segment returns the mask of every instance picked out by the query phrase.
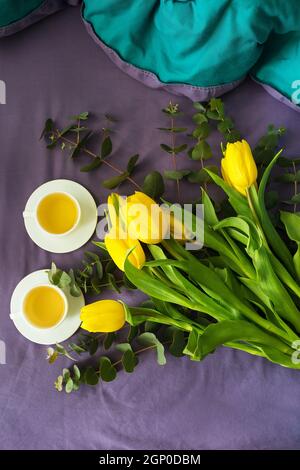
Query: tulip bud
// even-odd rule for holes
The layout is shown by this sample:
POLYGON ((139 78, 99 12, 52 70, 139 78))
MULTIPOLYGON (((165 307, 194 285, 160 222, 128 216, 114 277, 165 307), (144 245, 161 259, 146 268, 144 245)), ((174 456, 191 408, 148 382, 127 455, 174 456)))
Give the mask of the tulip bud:
POLYGON ((80 317, 82 321, 81 327, 86 330, 90 332, 104 332, 102 333, 114 332, 122 328, 125 323, 125 312, 123 304, 117 301, 113 300, 102 300, 90 304, 85 306, 81 309, 81 313, 80 317))
POLYGON ((223 179, 231 186, 244 195, 246 195, 247 189, 252 185, 256 183, 257 175, 257 168, 249 144, 244 140, 233 143, 228 143, 224 153, 224 157, 221 162, 221 167, 223 179))
POLYGON ((164 215, 163 211, 155 201, 145 194, 141 192, 137 192, 127 198, 126 213, 126 218, 128 233, 131 238, 136 238, 141 241, 148 244, 156 244, 162 241, 168 229, 168 220, 164 215))
POLYGON ((114 231, 106 235, 104 241, 109 254, 113 260, 120 270, 124 271, 124 264, 129 250, 133 248, 131 252, 128 257, 128 259, 136 268, 140 269, 145 262, 145 254, 141 245, 138 240, 134 240, 128 237, 126 238, 118 238, 116 231, 114 231))

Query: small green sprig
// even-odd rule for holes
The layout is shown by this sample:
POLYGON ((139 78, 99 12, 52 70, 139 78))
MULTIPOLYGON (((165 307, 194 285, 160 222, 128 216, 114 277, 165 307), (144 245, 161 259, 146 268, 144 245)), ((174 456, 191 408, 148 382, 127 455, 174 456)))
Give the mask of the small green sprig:
POLYGON ((52 119, 48 117, 40 138, 45 138, 48 143, 47 148, 52 150, 58 147, 63 151, 68 150, 71 158, 76 159, 81 153, 86 155, 92 160, 92 162, 80 168, 82 172, 88 172, 93 171, 99 168, 103 165, 107 166, 118 174, 117 176, 104 180, 102 184, 109 189, 113 189, 121 185, 124 181, 128 181, 137 189, 141 190, 141 186, 132 178, 139 156, 137 154, 129 158, 126 169, 121 169, 107 159, 111 156, 113 149, 113 144, 110 136, 112 131, 108 125, 117 121, 113 117, 107 114, 105 116, 105 125, 100 129, 101 139, 99 152, 95 153, 86 146, 95 133, 86 126, 81 126, 81 121, 87 121, 89 117, 89 113, 85 112, 71 117, 71 123, 62 129, 56 128, 52 119), (75 139, 72 138, 72 134, 75 134, 75 139))
POLYGON ((233 120, 225 114, 225 107, 222 99, 218 98, 212 98, 208 103, 208 108, 206 112, 206 116, 210 119, 218 122, 217 127, 219 131, 224 137, 226 142, 234 142, 240 139, 241 136, 239 131, 235 127, 233 120))
MULTIPOLYGON (((93 296, 101 294, 104 289, 110 289, 120 293, 120 289, 123 287, 127 289, 134 289, 135 287, 129 282, 124 273, 119 270, 113 261, 105 251, 107 257, 102 259, 97 253, 85 250, 81 268, 71 269, 67 272, 60 269, 52 262, 51 268, 48 272, 49 279, 52 284, 62 289, 68 288, 72 296, 76 297, 80 296, 82 292, 93 296)), ((101 249, 103 248, 103 243, 94 241, 93 243, 101 249)))
POLYGON ((298 204, 300 204, 300 192, 299 188, 300 178, 300 169, 298 169, 300 165, 300 158, 296 159, 284 158, 283 157, 279 159, 278 164, 283 170, 284 172, 275 179, 282 183, 292 184, 292 195, 291 199, 282 201, 286 204, 292 205, 294 213, 296 213, 298 204))
POLYGON ((180 185, 179 181, 191 172, 188 170, 179 170, 177 167, 177 155, 183 152, 187 149, 187 144, 185 143, 178 145, 176 141, 176 135, 184 133, 188 130, 184 127, 179 127, 175 125, 178 117, 182 116, 183 114, 179 109, 179 104, 173 104, 171 100, 167 107, 161 111, 168 116, 170 124, 169 127, 163 127, 157 128, 160 130, 170 135, 170 144, 162 143, 160 145, 161 149, 165 152, 171 155, 172 161, 173 169, 164 172, 165 179, 176 180, 177 194, 178 201, 180 201, 180 185))
POLYGON ((48 352, 47 359, 50 364, 54 363, 59 356, 64 356, 74 361, 78 360, 69 354, 74 352, 79 356, 86 353, 93 357, 101 347, 101 353, 97 358, 95 365, 95 360, 82 367, 75 364, 68 369, 64 368, 62 372, 57 378, 54 384, 56 389, 59 391, 65 390, 66 394, 78 390, 81 385, 88 385, 93 386, 97 385, 99 381, 108 382, 115 380, 119 371, 123 370, 128 373, 132 373, 138 364, 140 354, 152 350, 156 351, 157 361, 159 365, 166 365, 165 347, 168 347, 168 351, 173 355, 177 357, 183 356, 183 351, 187 343, 187 335, 182 331, 173 327, 161 327, 150 322, 146 322, 142 327, 131 326, 124 337, 124 331, 118 332, 118 334, 113 333, 94 335, 95 334, 79 335, 77 344, 70 343, 67 349, 58 344, 55 348, 48 348, 48 352), (113 359, 107 355, 109 350, 109 355, 121 354, 118 359, 113 359))
POLYGON ((194 107, 197 112, 193 116, 193 120, 195 124, 195 127, 192 133, 192 137, 196 140, 196 144, 190 148, 188 153, 191 159, 199 161, 201 166, 200 170, 190 172, 188 179, 189 182, 199 184, 204 187, 205 191, 207 191, 207 184, 212 181, 206 170, 207 169, 214 172, 218 172, 216 165, 207 165, 204 163, 212 158, 212 150, 207 140, 211 132, 211 128, 207 114, 207 109, 202 103, 195 102, 194 107))

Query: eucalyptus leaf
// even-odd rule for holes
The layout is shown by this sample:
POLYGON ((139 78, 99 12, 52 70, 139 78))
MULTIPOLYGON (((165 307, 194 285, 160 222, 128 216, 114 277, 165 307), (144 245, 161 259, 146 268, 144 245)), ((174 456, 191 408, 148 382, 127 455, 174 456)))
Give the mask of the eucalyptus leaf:
POLYGON ((166 364, 166 360, 164 352, 164 347, 163 345, 154 334, 149 332, 145 332, 138 336, 137 341, 141 344, 147 347, 151 347, 156 348, 157 354, 157 361, 159 365, 164 365, 166 364))
POLYGON ((105 188, 110 189, 114 189, 117 187, 127 179, 128 175, 127 171, 117 176, 102 181, 102 184, 105 188))
POLYGON ((160 198, 163 194, 165 190, 164 180, 163 179, 162 175, 157 171, 153 171, 147 175, 144 180, 142 188, 144 193, 151 197, 151 198, 156 199, 160 198))
POLYGON ((116 334, 113 332, 109 333, 107 333, 103 342, 104 349, 106 350, 110 349, 110 348, 115 340, 116 340, 116 334))
POLYGON ((98 168, 102 165, 103 162, 101 158, 99 157, 97 157, 93 159, 91 163, 86 165, 82 167, 81 167, 80 171, 83 172, 89 172, 94 170, 98 168))
POLYGON ((184 178, 186 176, 190 174, 190 170, 167 170, 163 172, 166 179, 175 180, 180 180, 184 178))
POLYGON ((106 356, 102 356, 100 359, 99 368, 100 376, 103 381, 108 382, 113 381, 116 377, 117 373, 115 368, 112 364, 110 359, 106 356))
POLYGON ((70 378, 69 378, 66 383, 65 388, 66 393, 68 393, 68 394, 72 392, 73 390, 73 380, 70 378))
POLYGON ((111 154, 112 150, 112 142, 110 136, 106 136, 108 137, 105 137, 101 145, 101 152, 100 150, 101 159, 104 159, 111 154))
POLYGON ((127 171, 129 174, 130 175, 133 171, 136 165, 139 158, 139 154, 136 154, 131 157, 130 158, 127 164, 127 171))
POLYGON ((206 160, 211 158, 212 156, 212 151, 210 146, 205 140, 198 142, 193 149, 192 152, 191 156, 193 160, 206 160))
POLYGON ((86 384, 91 385, 93 386, 98 384, 99 380, 99 377, 94 367, 90 366, 85 370, 84 376, 84 380, 86 384))
POLYGON ((53 120, 50 118, 48 118, 45 123, 44 127, 40 136, 40 139, 42 139, 42 138, 53 130, 54 124, 53 120))
POLYGON ((82 149, 90 138, 92 134, 92 131, 88 131, 85 135, 79 142, 75 147, 71 153, 70 157, 73 158, 73 159, 77 157, 82 149))

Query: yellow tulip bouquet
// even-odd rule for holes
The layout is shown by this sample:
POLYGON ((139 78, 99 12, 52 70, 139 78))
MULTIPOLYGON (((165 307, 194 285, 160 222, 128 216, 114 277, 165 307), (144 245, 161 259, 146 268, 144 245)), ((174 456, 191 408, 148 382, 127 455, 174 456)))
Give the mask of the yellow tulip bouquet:
MULTIPOLYGON (((109 230, 103 242, 94 243, 104 250, 130 283, 147 296, 148 300, 140 306, 132 307, 119 300, 100 300, 84 307, 81 312, 82 328, 92 333, 105 335, 104 349, 108 349, 115 340, 117 331, 126 332, 115 348, 123 355, 114 362, 106 356, 101 356, 99 368, 89 367, 84 373, 84 383, 96 384, 100 378, 109 382, 115 378, 119 363, 128 372, 132 372, 137 364, 139 353, 149 349, 156 349, 159 364, 165 364, 164 346, 168 344, 171 351, 177 356, 185 355, 198 362, 222 345, 264 358, 279 365, 295 369, 300 368, 300 213, 281 211, 280 218, 284 231, 279 232, 273 223, 265 202, 266 187, 273 167, 282 158, 280 150, 269 162, 258 181, 258 171, 250 146, 245 140, 227 143, 221 162, 221 178, 214 170, 206 168, 204 173, 225 192, 232 210, 231 215, 221 218, 204 185, 202 189, 203 219, 191 212, 189 225, 184 225, 184 218, 172 216, 167 218, 166 204, 162 207, 148 195, 139 190, 124 199, 114 192, 109 196, 107 217, 109 224, 109 230), (195 227, 202 227, 204 235, 204 249, 188 250, 185 245, 195 227), (142 347, 134 350, 131 341, 135 338, 142 347), (182 229, 181 237, 174 237, 175 226, 182 229), (135 210, 136 206, 143 208, 142 215, 135 210), (156 331, 162 331, 160 338, 156 331)), ((70 384, 66 391, 78 388, 80 369, 75 366, 73 379, 68 369, 56 382, 57 389, 61 389, 63 383, 70 384)), ((49 352, 50 363, 60 354, 69 355, 59 344, 57 349, 49 352)), ((72 350, 80 354, 80 346, 72 350)))

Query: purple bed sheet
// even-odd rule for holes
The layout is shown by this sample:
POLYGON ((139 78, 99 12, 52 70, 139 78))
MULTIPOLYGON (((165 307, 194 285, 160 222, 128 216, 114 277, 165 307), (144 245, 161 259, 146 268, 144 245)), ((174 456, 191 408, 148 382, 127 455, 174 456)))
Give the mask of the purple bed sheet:
MULTIPOLYGON (((49 267, 51 259, 64 268, 79 263, 82 250, 67 255, 52 255, 41 250, 28 237, 23 226, 22 213, 26 199, 38 185, 54 178, 74 179, 89 188, 100 202, 108 195, 99 183, 100 174, 80 174, 79 164, 75 164, 58 152, 50 153, 39 139, 42 124, 48 115, 57 120, 85 110, 93 111, 95 124, 106 111, 120 118, 115 136, 115 161, 125 164, 129 155, 139 151, 142 162, 136 176, 140 180, 144 172, 152 168, 163 169, 171 165, 158 146, 166 138, 155 129, 165 123, 161 110, 171 98, 179 103, 190 118, 192 111, 191 103, 183 98, 173 97, 165 92, 149 89, 127 76, 115 67, 87 34, 77 7, 60 12, 29 28, 0 42, 0 79, 6 82, 8 103, 0 106, 0 211, 1 229, 0 252, 0 280, 1 308, 0 339, 6 343, 7 364, 0 367, 0 449, 300 449, 300 409, 299 400, 300 374, 239 352, 221 348, 200 363, 169 357, 166 367, 158 366, 152 353, 146 354, 133 375, 121 373, 115 382, 81 390, 71 395, 56 392, 52 384, 65 363, 62 359, 52 366, 47 365, 45 348, 29 342, 20 335, 9 318, 9 300, 16 283, 24 276, 34 270, 49 267)), ((300 116, 272 98, 257 84, 246 82, 225 97, 227 108, 251 143, 255 143, 270 122, 288 127, 286 142, 289 154, 294 155, 300 152, 299 130, 300 116)), ((127 301, 134 303, 134 294, 127 294, 127 301)), ((216 155, 221 155, 215 138, 216 155)), ((102 178, 111 174, 104 168, 102 178)), ((124 191, 132 189, 125 186, 124 191)))

